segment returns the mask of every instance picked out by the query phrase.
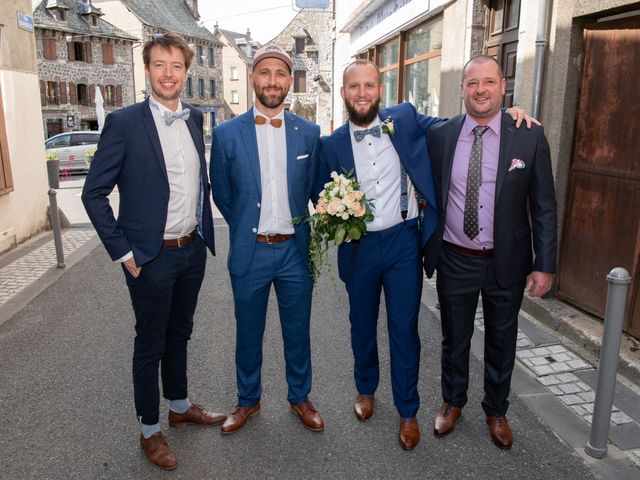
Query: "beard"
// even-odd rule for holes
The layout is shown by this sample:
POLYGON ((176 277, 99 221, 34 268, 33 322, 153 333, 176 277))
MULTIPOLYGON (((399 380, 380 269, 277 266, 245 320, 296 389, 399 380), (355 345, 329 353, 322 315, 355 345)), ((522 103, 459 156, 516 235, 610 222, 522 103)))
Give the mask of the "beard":
POLYGON ((269 94, 264 93, 264 88, 259 91, 255 90, 256 97, 262 105, 268 108, 275 108, 280 106, 284 101, 286 97, 286 93, 281 89, 280 93, 267 95, 269 94))
POLYGON ((379 110, 380 98, 377 98, 373 103, 367 111, 363 113, 359 113, 349 102, 345 102, 345 106, 347 110, 349 119, 352 122, 356 125, 364 127, 368 126, 375 119, 378 114, 379 110))

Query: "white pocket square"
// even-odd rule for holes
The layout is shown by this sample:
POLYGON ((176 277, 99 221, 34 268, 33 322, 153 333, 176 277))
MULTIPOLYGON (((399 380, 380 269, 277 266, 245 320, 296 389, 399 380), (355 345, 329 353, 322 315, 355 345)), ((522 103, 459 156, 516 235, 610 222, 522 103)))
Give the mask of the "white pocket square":
POLYGON ((310 154, 306 154, 298 156, 295 158, 298 160, 304 159, 310 156, 308 155, 310 154))
POLYGON ((514 158, 511 162, 508 172, 511 172, 512 170, 521 169, 525 168, 525 163, 521 159, 514 158))

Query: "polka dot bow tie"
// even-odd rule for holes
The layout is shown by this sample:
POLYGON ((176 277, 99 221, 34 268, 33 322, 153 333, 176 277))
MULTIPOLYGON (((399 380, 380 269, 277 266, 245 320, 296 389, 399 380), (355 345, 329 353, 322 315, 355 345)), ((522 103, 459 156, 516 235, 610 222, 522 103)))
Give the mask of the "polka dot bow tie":
POLYGON ((354 131, 354 137, 357 143, 358 142, 362 141, 366 136, 370 134, 376 138, 381 138, 381 130, 379 124, 368 129, 354 131))
POLYGON ((163 117, 166 125, 168 126, 172 124, 176 119, 181 118, 185 121, 187 121, 190 115, 190 108, 185 108, 180 111, 174 112, 164 112, 163 117))

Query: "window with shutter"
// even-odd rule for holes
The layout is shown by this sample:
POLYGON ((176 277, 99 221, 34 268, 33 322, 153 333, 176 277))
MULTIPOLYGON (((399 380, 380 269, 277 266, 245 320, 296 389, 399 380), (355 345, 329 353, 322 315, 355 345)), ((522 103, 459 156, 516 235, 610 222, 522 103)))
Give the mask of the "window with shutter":
POLYGON ((40 80, 40 92, 41 102, 41 106, 46 106, 47 102, 46 90, 47 86, 46 87, 46 82, 42 80, 40 80))
POLYGON ((43 54, 45 59, 52 60, 56 60, 57 58, 56 45, 55 38, 43 38, 43 54))
POLYGON ((116 105, 118 106, 122 106, 122 100, 123 102, 122 95, 122 87, 121 85, 117 85, 116 88, 116 105))
POLYGON ((92 46, 91 42, 85 42, 84 44, 85 54, 85 58, 87 63, 93 63, 92 50, 92 46))
POLYGON ((69 90, 70 102, 73 106, 78 104, 77 89, 77 85, 74 83, 69 83, 69 90))
POLYGON ((108 65, 114 64, 113 45, 109 44, 103 44, 102 47, 103 64, 108 65))
POLYGON ((95 85, 89 85, 88 91, 88 95, 89 105, 93 107, 95 107, 95 85))
POLYGON ((75 51, 75 43, 71 42, 67 44, 68 61, 71 62, 76 60, 75 51))
POLYGON ((60 94, 60 101, 61 105, 65 105, 68 103, 67 90, 67 86, 66 82, 60 82, 59 86, 60 94))

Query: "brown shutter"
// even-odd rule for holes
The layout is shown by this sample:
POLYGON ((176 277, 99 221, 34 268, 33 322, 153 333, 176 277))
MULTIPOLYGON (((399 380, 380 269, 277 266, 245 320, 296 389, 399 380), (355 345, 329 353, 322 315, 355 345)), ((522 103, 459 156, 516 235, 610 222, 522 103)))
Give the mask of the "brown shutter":
POLYGON ((117 85, 116 88, 116 105, 120 107, 121 105, 122 107, 122 85, 117 85))
POLYGON ((77 87, 75 83, 69 83, 69 95, 70 99, 69 102, 73 105, 77 105, 78 101, 77 96, 77 87))
POLYGON ((56 45, 55 38, 43 38, 43 48, 44 58, 50 60, 56 60, 57 58, 56 45))
POLYGON ((64 105, 68 103, 67 90, 67 86, 66 82, 60 82, 59 86, 60 90, 60 105, 64 105))
POLYGON ((74 47, 74 43, 73 42, 69 42, 68 44, 67 42, 68 57, 68 61, 75 61, 74 47))
POLYGON ((47 99, 46 90, 47 86, 45 81, 41 80, 40 81, 40 91, 41 101, 41 105, 44 106, 47 104, 47 99))
POLYGON ((102 46, 103 64, 108 65, 114 64, 113 45, 109 44, 103 44, 102 46))
POLYGON ((92 46, 91 42, 85 42, 84 44, 85 48, 86 62, 89 63, 93 63, 92 50, 92 46))
POLYGON ((89 85, 88 93, 89 97, 89 102, 88 102, 91 107, 95 107, 95 85, 89 85))

